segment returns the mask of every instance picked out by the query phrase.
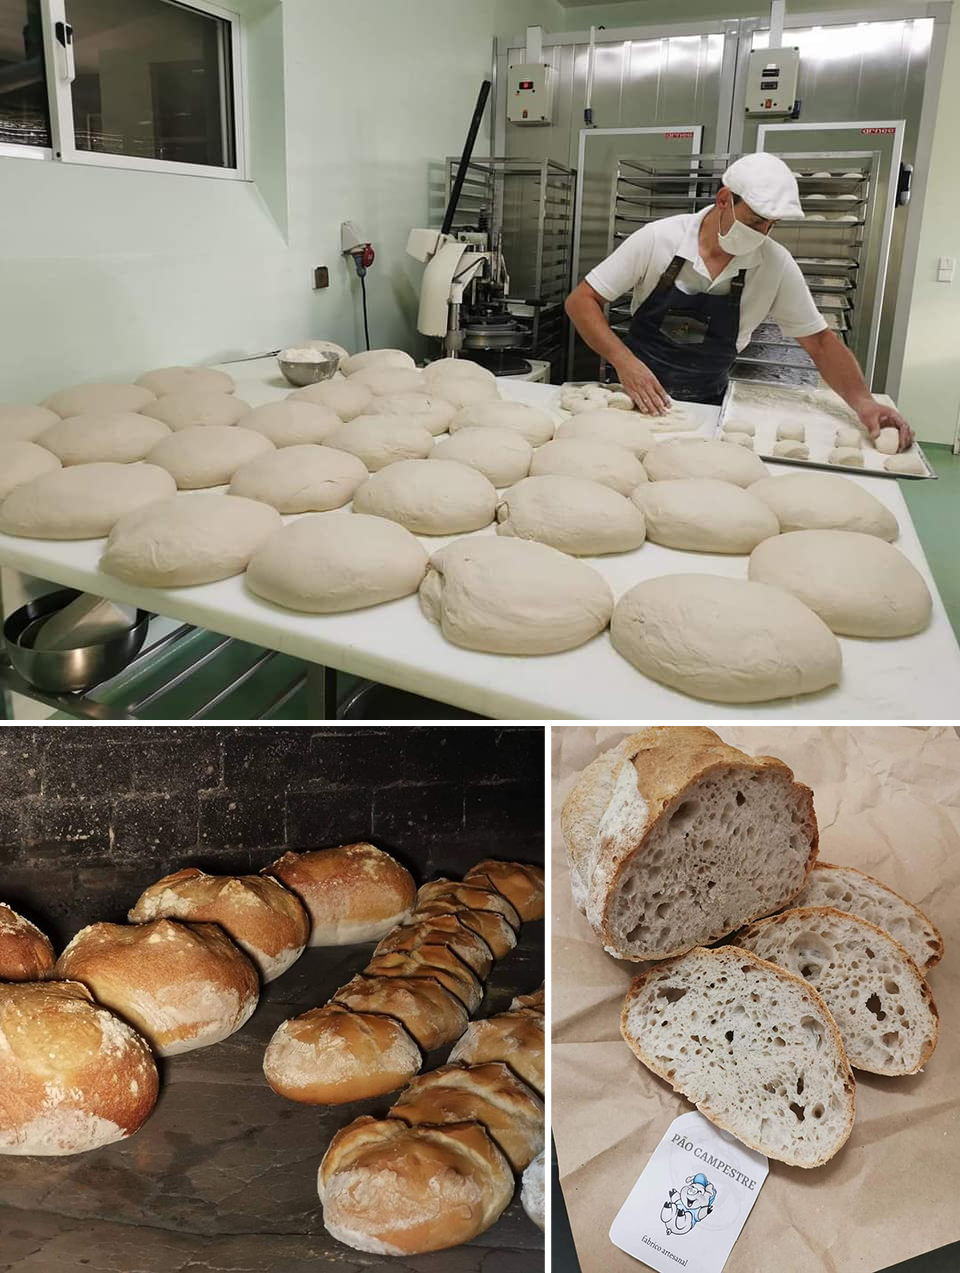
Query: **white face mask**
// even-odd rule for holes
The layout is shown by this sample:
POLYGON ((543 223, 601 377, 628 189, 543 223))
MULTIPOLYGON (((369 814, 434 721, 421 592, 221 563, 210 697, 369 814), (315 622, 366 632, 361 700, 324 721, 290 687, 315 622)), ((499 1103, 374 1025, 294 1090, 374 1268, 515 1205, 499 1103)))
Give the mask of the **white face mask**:
POLYGON ((763 244, 766 236, 760 232, 745 224, 736 218, 735 212, 731 206, 731 211, 734 219, 729 231, 725 233, 718 233, 718 243, 722 250, 733 256, 744 255, 750 253, 763 244))

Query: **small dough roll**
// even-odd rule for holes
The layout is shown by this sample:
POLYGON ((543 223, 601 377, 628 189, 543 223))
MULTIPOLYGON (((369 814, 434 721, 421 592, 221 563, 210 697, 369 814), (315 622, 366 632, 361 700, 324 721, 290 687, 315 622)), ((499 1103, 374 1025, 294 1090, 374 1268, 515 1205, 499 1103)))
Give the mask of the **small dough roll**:
POLYGON ((377 941, 410 916, 416 900, 416 886, 410 873, 390 855, 367 843, 359 843, 298 853, 287 852, 262 872, 276 878, 297 896, 306 908, 311 920, 310 946, 332 946, 377 941))
POLYGON ((233 496, 218 495, 181 495, 137 509, 121 518, 111 530, 99 567, 108 574, 137 586, 164 587, 183 587, 215 582, 244 572, 253 554, 283 525, 279 514, 269 505, 233 496))
POLYGON ((837 428, 835 436, 835 447, 840 448, 848 448, 859 449, 863 445, 865 438, 863 430, 855 425, 842 425, 837 428))
POLYGON ((585 479, 605 485, 622 495, 627 495, 639 485, 647 481, 645 468, 633 453, 620 446, 588 437, 571 437, 550 442, 535 452, 531 466, 531 476, 555 475, 585 479))
POLYGON ((346 423, 367 411, 374 399, 373 391, 366 385, 341 379, 326 381, 304 387, 288 395, 287 401, 301 401, 332 410, 340 420, 346 423))
POLYGON ((748 491, 768 505, 777 517, 783 532, 810 529, 831 529, 857 531, 891 541, 897 538, 899 529, 896 517, 884 504, 858 484, 844 477, 827 473, 805 473, 770 477, 752 485, 748 491))
POLYGON ((437 444, 429 458, 433 460, 450 460, 466 464, 482 473, 496 487, 511 486, 528 475, 533 455, 533 448, 525 438, 514 431, 501 428, 467 427, 459 430, 437 444))
POLYGON ((426 972, 420 976, 383 976, 360 974, 335 993, 334 1000, 356 1011, 387 1014, 399 1020, 424 1053, 457 1041, 467 1027, 468 1013, 461 1000, 426 972))
POLYGON ((32 405, 8 405, 0 404, 0 444, 16 441, 34 441, 39 434, 60 419, 59 415, 45 407, 32 405))
POLYGON ((416 365, 412 356, 404 351, 388 348, 360 352, 342 359, 338 369, 348 378, 361 371, 370 369, 405 368, 414 369, 416 365))
POLYGON ((837 447, 830 451, 827 462, 841 466, 863 468, 864 464, 863 452, 859 448, 845 447, 837 447))
POLYGON ((543 1231, 545 1227, 545 1149, 529 1165, 522 1175, 521 1199, 525 1212, 533 1223, 543 1231))
POLYGON ((331 434, 326 441, 327 445, 351 453, 361 460, 371 473, 398 461, 408 459, 423 459, 429 456, 433 447, 433 435, 413 419, 396 416, 363 415, 355 418, 331 434))
POLYGON ((469 427, 507 429, 518 433, 528 441, 532 447, 539 447, 553 438, 556 427, 554 419, 547 411, 522 403, 507 401, 473 403, 462 408, 457 414, 450 426, 451 433, 469 427))
POLYGON ((474 865, 464 876, 465 882, 475 881, 496 889, 512 903, 523 922, 543 919, 545 903, 545 876, 542 868, 523 863, 493 859, 484 859, 474 865))
POLYGON ((756 427, 754 422, 747 420, 740 420, 735 417, 726 421, 724 428, 724 432, 731 432, 754 437, 756 432, 756 427))
POLYGON ((629 451, 641 460, 656 440, 646 419, 638 413, 607 407, 580 412, 558 426, 556 435, 559 440, 570 438, 587 438, 617 445, 629 451))
POLYGON ((149 1041, 158 1055, 171 1056, 219 1042, 241 1028, 256 1008, 259 995, 259 980, 254 965, 218 925, 158 919, 135 926, 99 923, 81 929, 61 955, 55 968, 55 976, 84 983, 99 1002, 132 1023, 149 1041))
POLYGON ((237 424, 250 409, 248 404, 225 392, 189 390, 165 396, 140 409, 140 414, 161 421, 175 431, 187 428, 213 425, 228 426, 237 424))
POLYGON ((542 543, 499 537, 480 537, 456 542, 434 554, 420 589, 420 604, 427 618, 439 625, 446 639, 465 648, 501 654, 546 654, 577 647, 606 628, 612 608, 612 594, 606 581, 593 568, 542 543))
POLYGON ((176 482, 165 469, 151 464, 129 464, 97 463, 76 466, 47 473, 15 488, 0 505, 0 530, 9 534, 39 539, 64 540, 94 539, 106 536, 121 517, 136 508, 176 494, 176 482))
POLYGON ((723 433, 721 440, 728 443, 744 447, 752 451, 754 443, 753 435, 743 432, 731 431, 727 431, 723 433))
POLYGON ((806 429, 804 424, 800 421, 784 421, 777 424, 776 437, 778 441, 794 441, 801 442, 805 441, 806 435, 806 429))
POLYGON ((58 457, 45 447, 25 440, 0 441, 0 502, 17 487, 49 472, 59 470, 62 466, 58 457))
MULTIPOLYGON (((373 367, 354 373, 350 378, 352 382, 361 384, 369 388, 375 397, 387 396, 421 391, 426 385, 422 373, 414 368, 386 367, 387 368, 373 367)), ((375 403, 371 410, 377 409, 375 403)))
POLYGON ((211 922, 219 925, 255 963, 265 983, 276 979, 300 957, 307 943, 310 931, 310 920, 304 907, 295 895, 267 875, 214 876, 194 867, 189 867, 161 879, 145 890, 128 914, 128 921, 137 924, 161 918, 211 922))
POLYGON ((342 425, 341 418, 330 408, 303 400, 288 399, 282 401, 265 404, 255 408, 241 417, 240 427, 261 433, 279 448, 323 443, 329 435, 342 425))
POLYGON ((653 482, 683 478, 713 478, 745 487, 767 475, 766 468, 757 456, 740 448, 727 445, 719 440, 693 439, 673 439, 659 443, 648 453, 644 463, 649 479, 653 482))
POLYGON ((789 440, 776 441, 771 452, 780 457, 804 460, 809 459, 809 446, 802 442, 789 440))
POLYGON ((55 956, 52 944, 41 930, 4 903, 0 903, 0 982, 39 981, 54 967, 55 956))
POLYGON ((472 1022, 450 1053, 449 1061, 462 1064, 481 1064, 498 1061, 509 1066, 529 1087, 542 1097, 545 1089, 545 1036, 543 1015, 529 1010, 507 1012, 472 1022))
POLYGON ((447 401, 424 392, 417 391, 381 396, 376 399, 376 411, 378 415, 385 416, 395 415, 410 419, 427 429, 434 437, 447 432, 457 412, 455 407, 447 401))
POLYGON ((928 625, 932 608, 930 593, 921 574, 898 549, 875 536, 835 530, 807 530, 788 533, 758 547, 750 557, 749 579, 784 589, 815 611, 834 632, 847 635, 875 638, 903 637, 919 632, 928 625))
POLYGON ((0 1155, 57 1156, 85 1152, 122 1140, 136 1132, 152 1111, 158 1095, 158 1073, 148 1045, 134 1029, 95 1002, 87 987, 71 981, 0 984, 0 1141, 0 1155))
POLYGON ((900 448, 900 435, 898 429, 890 426, 881 428, 874 442, 875 449, 885 455, 893 455, 898 453, 900 448))
POLYGON ((164 469, 172 476, 180 490, 204 489, 229 483, 237 469, 257 456, 274 450, 274 444, 261 433, 240 427, 211 425, 184 429, 162 440, 147 455, 148 462, 164 469))
POLYGON ((347 452, 316 445, 288 446, 262 455, 250 461, 235 472, 228 493, 270 505, 283 514, 327 511, 341 507, 350 501, 358 487, 367 480, 368 472, 362 461, 347 452))
POLYGON ((246 583, 253 593, 284 608, 311 613, 333 613, 364 608, 412 594, 418 589, 427 567, 427 552, 407 528, 383 518, 354 514, 348 523, 335 513, 313 514, 283 528, 254 555, 246 572, 246 583))
POLYGON ((640 547, 645 539, 644 514, 626 497, 607 486, 582 478, 549 475, 528 477, 504 493, 496 511, 499 535, 537 541, 574 556, 585 556, 624 552, 640 547))
POLYGON ((610 626, 614 648, 644 675, 693 697, 719 702, 760 702, 819 691, 839 682, 842 655, 836 638, 820 617, 787 591, 756 582, 708 575, 666 575, 639 583, 619 600, 610 626))
POLYGON ((672 401, 668 410, 664 415, 648 417, 652 428, 658 432, 686 432, 698 429, 696 417, 692 409, 688 404, 672 401))
POLYGON ((235 388, 235 382, 229 374, 213 368, 174 366, 149 371, 138 377, 136 384, 150 390, 158 397, 191 392, 231 394, 235 388))
POLYGON ((903 474, 922 476, 927 476, 927 469, 920 455, 912 450, 904 453, 889 456, 885 461, 884 466, 886 471, 903 474))
POLYGON ((144 459, 154 446, 171 433, 170 428, 164 423, 133 413, 83 415, 62 420, 42 433, 37 443, 57 456, 64 466, 101 462, 132 463, 144 459))
POLYGON ((416 534, 429 535, 447 535, 471 532, 488 525, 494 520, 497 502, 496 488, 477 470, 454 461, 430 459, 401 460, 372 475, 356 492, 353 503, 354 512, 382 517, 397 522, 416 534))
POLYGON ((352 1011, 335 1001, 283 1022, 276 1030, 265 1051, 263 1066, 266 1079, 278 1096, 313 1105, 337 1105, 385 1095, 402 1087, 419 1071, 422 1061, 421 1051, 401 1023, 385 1015, 352 1011))
POLYGON ((694 478, 655 482, 636 488, 631 498, 646 519, 647 536, 651 541, 671 548, 690 551, 735 554, 751 552, 761 541, 779 533, 780 527, 776 514, 750 491, 730 483, 707 478, 694 478))
POLYGON ((106 383, 94 383, 81 385, 59 391, 47 399, 43 405, 60 417, 64 418, 93 413, 138 412, 154 401, 157 395, 152 391, 139 385, 106 383))

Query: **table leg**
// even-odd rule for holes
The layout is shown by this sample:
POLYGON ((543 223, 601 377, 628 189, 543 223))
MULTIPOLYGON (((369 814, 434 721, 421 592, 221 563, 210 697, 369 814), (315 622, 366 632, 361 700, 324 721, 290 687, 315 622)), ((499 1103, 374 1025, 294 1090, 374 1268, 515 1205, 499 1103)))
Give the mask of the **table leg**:
POLYGON ((306 681, 308 718, 314 720, 337 719, 337 670, 324 665, 309 663, 307 667, 306 681))

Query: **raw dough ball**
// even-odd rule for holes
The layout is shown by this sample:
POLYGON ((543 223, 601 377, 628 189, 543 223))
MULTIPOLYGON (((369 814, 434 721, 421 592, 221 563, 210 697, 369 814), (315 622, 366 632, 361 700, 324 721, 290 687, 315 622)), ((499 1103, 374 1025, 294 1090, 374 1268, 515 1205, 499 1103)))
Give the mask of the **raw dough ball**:
POLYGON ((461 409, 450 426, 451 433, 466 427, 509 429, 518 433, 534 447, 540 446, 552 439, 556 428, 554 418, 547 411, 521 403, 508 401, 473 403, 461 409))
POLYGON ((696 430, 698 426, 695 415, 690 407, 686 404, 675 402, 671 402, 669 409, 663 416, 647 416, 652 428, 658 432, 682 432, 696 430))
POLYGON ((360 459, 372 473, 399 460, 428 457, 433 447, 433 437, 427 429, 413 421, 402 417, 369 415, 357 417, 337 430, 326 439, 327 445, 351 453, 360 459))
POLYGON ((898 453, 900 445, 900 437, 899 430, 893 427, 883 427, 874 441, 876 450, 886 455, 893 455, 898 453))
POLYGON ((604 485, 581 478, 551 475, 526 478, 506 492, 497 508, 498 534, 543 543, 571 555, 580 556, 625 552, 641 546, 645 536, 643 515, 629 499, 604 485))
POLYGON ((673 439, 659 443, 649 451, 644 463, 649 479, 655 481, 691 477, 707 477, 730 482, 745 487, 766 476, 765 466, 756 455, 714 439, 673 439))
POLYGON ((373 367, 356 372, 351 378, 352 383, 359 383, 368 387, 375 396, 385 396, 416 392, 426 387, 422 373, 414 368, 373 367))
POLYGON ((777 517, 783 532, 810 529, 838 529, 870 534, 889 541, 897 538, 899 530, 896 518, 878 499, 856 483, 837 475, 813 472, 769 477, 749 487, 750 493, 765 502, 777 517))
POLYGON ((864 432, 857 425, 842 425, 837 428, 834 445, 838 448, 850 448, 859 449, 864 443, 864 432))
POLYGON ((819 691, 838 682, 841 669, 840 644, 820 618, 787 591, 752 582, 709 575, 687 574, 658 577, 638 584, 619 600, 610 623, 613 647, 644 675, 689 695, 718 702, 759 702, 819 691))
POLYGON ((375 404, 376 414, 383 416, 402 416, 421 425, 435 436, 447 432, 456 414, 456 408, 448 401, 420 392, 411 392, 378 397, 375 404))
POLYGON ((146 456, 149 462, 167 470, 174 478, 180 489, 200 489, 229 483, 236 470, 256 456, 274 450, 274 444, 262 434, 245 428, 222 426, 205 426, 181 430, 158 443, 146 456))
POLYGON ((254 500, 218 495, 180 495, 148 505, 122 517, 111 530, 99 567, 107 573, 137 586, 176 587, 204 584, 244 572, 251 557, 283 523, 276 510, 254 500))
POLYGON ((776 439, 783 441, 796 441, 801 442, 805 441, 806 432, 804 423, 798 421, 787 421, 777 424, 776 439))
POLYGON ((133 413, 81 415, 60 421, 39 435, 38 443, 56 455, 64 465, 101 462, 132 463, 143 459, 158 442, 170 435, 170 428, 160 421, 133 413))
POLYGON ((305 400, 297 401, 288 399, 268 403, 255 408, 242 417, 240 427, 258 432, 268 438, 278 448, 321 443, 342 424, 340 417, 331 409, 305 400))
POLYGON ((747 420, 742 421, 738 419, 726 420, 724 428, 725 433, 732 433, 754 437, 756 432, 756 427, 754 422, 747 420))
POLYGON ((621 446, 631 452, 641 460, 655 441, 646 418, 637 412, 627 414, 623 411, 609 408, 589 409, 576 415, 571 419, 563 421, 557 428, 557 438, 591 438, 621 446))
POLYGON ((811 608, 837 633, 874 638, 907 636, 926 628, 931 612, 931 595, 921 575, 899 550, 875 536, 835 530, 807 530, 788 533, 758 547, 750 557, 749 578, 787 590, 811 608))
POLYGON ((645 516, 648 540, 675 549, 726 554, 749 553, 764 539, 779 534, 780 526, 777 517, 766 504, 750 492, 730 483, 707 478, 694 478, 649 483, 635 489, 631 498, 645 516))
POLYGON ((57 422, 60 418, 56 413, 44 407, 29 405, 0 405, 0 442, 10 442, 18 440, 32 441, 49 426, 57 422))
POLYGON ((438 624, 447 640, 469 649, 504 654, 547 654, 573 648, 596 636, 607 624, 614 604, 609 585, 592 567, 543 544, 517 539, 483 536, 457 541, 434 554, 420 589, 420 603, 428 619, 438 624))
POLYGON ((864 467, 864 459, 862 451, 858 448, 839 447, 830 451, 827 462, 848 467, 864 467))
POLYGON ((137 379, 136 384, 152 391, 158 397, 191 392, 212 393, 232 393, 235 388, 235 383, 229 374, 212 368, 180 367, 176 366, 146 372, 137 379))
POLYGON ((644 468, 634 454, 622 447, 592 438, 575 437, 550 442, 535 452, 531 466, 531 476, 556 475, 582 478, 601 483, 627 496, 635 487, 648 479, 644 468))
POLYGON ((107 535, 119 518, 136 508, 176 494, 176 483, 164 469, 150 464, 93 463, 50 472, 17 487, 0 505, 0 530, 13 535, 50 540, 94 539, 107 535))
POLYGON ((913 451, 909 451, 904 453, 892 455, 885 460, 884 467, 887 471, 898 473, 925 476, 927 475, 927 469, 919 454, 913 451))
POLYGON ((245 578, 253 593, 288 609, 313 613, 336 613, 375 605, 415 593, 427 567, 427 553, 414 536, 402 526, 383 518, 353 514, 349 519, 338 513, 320 513, 299 519, 276 534, 252 559, 245 578))
POLYGON ((370 477, 355 493, 353 507, 355 513, 367 513, 400 523, 416 534, 443 535, 464 533, 480 529, 493 521, 496 508, 496 490, 486 477, 475 469, 454 461, 413 459, 392 464, 370 477))
POLYGON ((776 456, 805 460, 809 458, 809 448, 804 442, 789 440, 776 441, 771 452, 776 456))
POLYGON ((399 368, 415 368, 415 361, 408 353, 395 349, 380 349, 360 352, 342 359, 339 370, 349 377, 360 371, 373 368, 384 369, 392 367, 399 368))
POLYGON ((4 499, 16 487, 44 474, 61 468, 61 461, 46 448, 26 440, 5 441, 0 439, 0 500, 4 499))
POLYGON ((484 381, 494 384, 496 380, 494 374, 469 358, 442 358, 429 363, 424 369, 424 375, 428 382, 438 377, 443 379, 449 375, 457 375, 484 381))
POLYGON ((735 431, 728 431, 723 433, 721 440, 725 442, 745 447, 753 451, 753 436, 747 433, 735 431))
POLYGON ((136 385, 105 383, 96 383, 76 386, 59 391, 46 400, 43 405, 62 418, 92 413, 137 412, 155 400, 156 395, 149 389, 136 385))
POLYGON ((366 385, 341 379, 322 382, 304 387, 288 395, 287 401, 304 401, 332 410, 343 422, 347 422, 364 413, 373 401, 373 391, 366 385))
POLYGON ((517 432, 501 428, 468 427, 459 430, 436 445, 430 458, 457 461, 478 470, 496 487, 510 486, 528 475, 533 455, 533 449, 528 441, 517 432))
POLYGON ((151 417, 164 423, 174 430, 201 426, 216 425, 227 426, 236 424, 250 409, 249 404, 226 392, 192 390, 165 396, 141 409, 140 414, 151 417))
POLYGON ((426 382, 431 394, 444 399, 459 409, 472 404, 500 400, 500 393, 495 382, 453 372, 446 373, 429 378, 426 382))
POLYGON ((245 464, 235 472, 229 489, 230 494, 260 501, 285 514, 326 511, 340 507, 349 502, 357 489, 368 477, 367 469, 360 459, 344 451, 317 445, 301 445, 283 448, 258 457, 245 464))

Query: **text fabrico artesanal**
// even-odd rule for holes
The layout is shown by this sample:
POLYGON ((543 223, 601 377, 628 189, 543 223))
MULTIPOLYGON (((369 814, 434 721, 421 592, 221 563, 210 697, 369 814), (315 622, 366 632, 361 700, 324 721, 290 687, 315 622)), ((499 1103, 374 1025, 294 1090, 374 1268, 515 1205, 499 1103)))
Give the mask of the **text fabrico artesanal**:
POLYGON ((698 1145, 679 1133, 673 1136, 671 1143, 677 1145, 683 1150, 693 1153, 694 1157, 703 1162, 711 1168, 731 1177, 750 1191, 754 1191, 757 1184, 756 1180, 746 1175, 737 1168, 698 1145))

